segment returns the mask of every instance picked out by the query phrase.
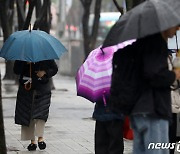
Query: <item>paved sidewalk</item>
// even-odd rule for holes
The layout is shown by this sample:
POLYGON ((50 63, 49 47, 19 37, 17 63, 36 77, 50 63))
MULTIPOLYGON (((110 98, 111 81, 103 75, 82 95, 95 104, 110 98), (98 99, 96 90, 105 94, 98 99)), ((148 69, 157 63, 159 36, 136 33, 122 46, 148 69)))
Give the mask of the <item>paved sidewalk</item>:
MULTIPOLYGON (((29 143, 28 141, 20 141, 20 126, 14 124, 15 99, 16 97, 17 87, 13 81, 7 81, 3 80, 2 93, 3 101, 4 117, 6 140, 8 150, 8 154, 26 154, 30 153, 37 154, 94 154, 94 126, 95 122, 91 118, 93 110, 94 104, 81 97, 77 97, 76 94, 75 80, 71 77, 64 77, 59 75, 55 75, 54 82, 56 89, 52 91, 52 100, 49 117, 45 129, 45 140, 47 144, 46 150, 42 151, 38 150, 34 152, 28 152, 26 148, 29 143)), ((125 154, 131 154, 132 148, 132 141, 125 141, 125 154)))

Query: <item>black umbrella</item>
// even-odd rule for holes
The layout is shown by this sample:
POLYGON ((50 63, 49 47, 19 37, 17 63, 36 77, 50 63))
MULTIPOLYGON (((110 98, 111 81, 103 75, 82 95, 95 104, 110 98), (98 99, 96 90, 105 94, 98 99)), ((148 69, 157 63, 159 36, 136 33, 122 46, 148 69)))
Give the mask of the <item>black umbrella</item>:
POLYGON ((116 23, 111 29, 106 38, 103 44, 103 47, 105 47, 117 44, 127 40, 140 38, 163 31, 174 26, 176 26, 180 24, 180 0, 147 0, 126 13, 122 16, 120 18, 116 23))

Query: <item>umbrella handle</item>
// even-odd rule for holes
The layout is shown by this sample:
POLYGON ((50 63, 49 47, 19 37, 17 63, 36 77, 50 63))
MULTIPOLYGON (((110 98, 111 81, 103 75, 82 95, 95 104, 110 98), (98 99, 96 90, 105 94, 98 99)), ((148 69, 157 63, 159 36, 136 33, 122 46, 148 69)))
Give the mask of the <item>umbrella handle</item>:
POLYGON ((103 99, 104 105, 106 108, 107 104, 105 96, 106 91, 104 91, 103 94, 103 99))
POLYGON ((30 62, 30 78, 31 80, 25 84, 25 88, 26 90, 30 90, 32 86, 31 83, 32 82, 31 75, 32 77, 31 71, 32 67, 30 62), (28 85, 29 83, 29 87, 28 85))
POLYGON ((103 55, 105 54, 103 50, 103 48, 100 48, 100 50, 101 50, 103 55))
POLYGON ((30 90, 32 86, 31 83, 27 83, 27 84, 24 85, 24 86, 26 90, 30 90), (29 84, 29 86, 27 85, 29 84))

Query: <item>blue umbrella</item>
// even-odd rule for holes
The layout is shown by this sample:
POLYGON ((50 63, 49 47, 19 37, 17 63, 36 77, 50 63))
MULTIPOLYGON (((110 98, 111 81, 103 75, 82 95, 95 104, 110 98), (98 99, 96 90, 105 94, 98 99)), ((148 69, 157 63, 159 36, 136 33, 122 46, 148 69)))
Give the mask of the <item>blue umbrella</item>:
POLYGON ((18 31, 13 33, 5 42, 0 52, 0 57, 2 57, 6 59, 7 60, 18 60, 32 62, 36 62, 44 60, 57 59, 59 59, 62 54, 68 50, 61 44, 61 42, 54 37, 43 31, 37 30, 24 30, 22 31, 18 31))

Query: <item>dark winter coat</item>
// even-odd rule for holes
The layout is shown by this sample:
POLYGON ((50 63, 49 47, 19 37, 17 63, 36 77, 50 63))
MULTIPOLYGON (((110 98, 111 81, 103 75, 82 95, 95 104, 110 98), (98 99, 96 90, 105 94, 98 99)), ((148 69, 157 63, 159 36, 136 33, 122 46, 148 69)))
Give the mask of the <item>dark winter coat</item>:
POLYGON ((110 106, 108 101, 106 107, 103 102, 97 102, 94 108, 93 116, 92 116, 95 120, 102 121, 110 121, 118 119, 118 120, 122 120, 124 119, 124 115, 122 114, 113 113, 110 109, 110 106))
POLYGON ((29 126, 30 120, 33 119, 41 119, 45 121, 47 121, 49 110, 51 95, 51 86, 49 80, 49 79, 57 73, 58 69, 56 64, 54 60, 45 60, 47 61, 43 61, 31 64, 32 80, 32 87, 30 90, 26 90, 24 84, 27 80, 26 80, 22 77, 30 77, 30 66, 31 65, 26 62, 20 61, 15 61, 14 68, 14 73, 18 75, 20 75, 19 80, 19 87, 17 95, 16 105, 15 114, 15 123, 18 124, 22 125, 29 126), (36 74, 38 70, 43 70, 47 73, 40 79, 38 78, 36 74))
POLYGON ((132 114, 149 114, 152 116, 156 116, 160 118, 169 119, 170 119, 172 115, 171 106, 171 102, 170 87, 173 83, 175 80, 175 74, 173 71, 169 71, 168 68, 168 64, 167 60, 168 56, 167 42, 162 38, 161 34, 156 34, 140 40, 137 40, 141 43, 138 45, 140 45, 139 49, 142 50, 142 68, 141 79, 143 84, 142 85, 142 92, 140 97, 133 110, 132 114))

